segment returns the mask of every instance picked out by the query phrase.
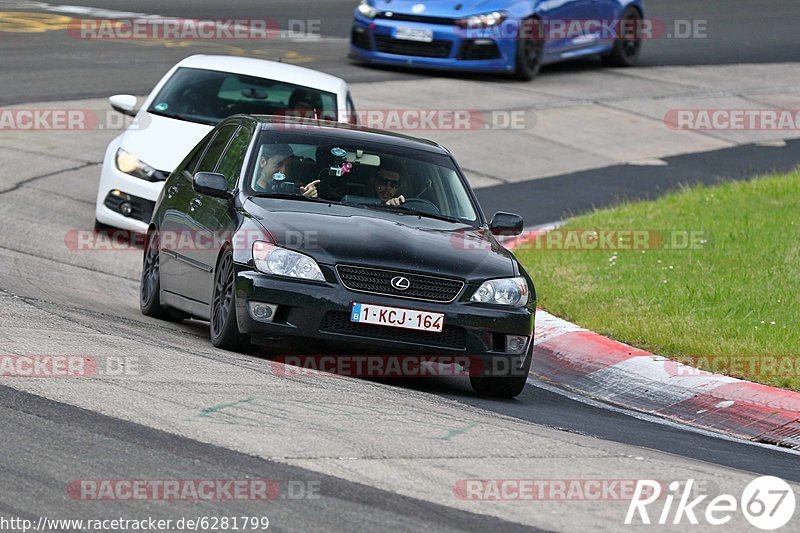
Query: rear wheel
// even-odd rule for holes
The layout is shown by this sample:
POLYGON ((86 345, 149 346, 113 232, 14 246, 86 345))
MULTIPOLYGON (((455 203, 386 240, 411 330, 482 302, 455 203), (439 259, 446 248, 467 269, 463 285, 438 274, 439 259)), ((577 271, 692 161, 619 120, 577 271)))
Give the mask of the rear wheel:
POLYGON ((625 67, 633 66, 636 62, 640 53, 642 44, 642 19, 641 15, 637 9, 633 7, 629 7, 624 12, 620 20, 619 25, 618 36, 610 53, 602 56, 604 63, 610 66, 625 67))
POLYGON ((481 396, 485 396, 501 398, 513 398, 519 395, 523 390, 527 381, 533 355, 533 347, 532 344, 527 353, 526 360, 521 369, 515 370, 512 376, 476 376, 470 377, 470 383, 475 393, 481 396))
POLYGON ((162 306, 160 302, 160 258, 159 254, 160 244, 158 230, 152 230, 148 235, 145 246, 140 287, 140 309, 143 314, 151 317, 173 321, 179 321, 187 316, 181 313, 162 306))
POLYGON ((545 42, 544 36, 541 30, 542 26, 539 19, 531 18, 523 21, 517 36, 517 43, 515 73, 515 78, 525 81, 531 80, 537 76, 540 70, 544 54, 545 42))
POLYGON ((213 345, 226 350, 242 352, 249 352, 253 348, 248 335, 240 333, 236 318, 233 258, 231 250, 225 250, 220 257, 215 274, 210 319, 210 338, 213 345))

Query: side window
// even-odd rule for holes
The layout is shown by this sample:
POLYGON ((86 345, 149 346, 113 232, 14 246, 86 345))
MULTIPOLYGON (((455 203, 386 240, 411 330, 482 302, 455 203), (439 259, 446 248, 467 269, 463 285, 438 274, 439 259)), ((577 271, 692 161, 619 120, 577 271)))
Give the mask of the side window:
POLYGON ((227 125, 219 130, 200 161, 195 172, 212 172, 216 166, 219 159, 228 142, 238 126, 236 125, 227 125))
POLYGON ((235 189, 251 138, 252 134, 251 130, 242 126, 234 135, 225 153, 222 157, 215 171, 225 176, 226 178, 229 190, 235 189))
POLYGON ((191 177, 195 174, 195 169, 209 144, 216 134, 212 131, 200 142, 188 159, 180 168, 181 171, 191 177))

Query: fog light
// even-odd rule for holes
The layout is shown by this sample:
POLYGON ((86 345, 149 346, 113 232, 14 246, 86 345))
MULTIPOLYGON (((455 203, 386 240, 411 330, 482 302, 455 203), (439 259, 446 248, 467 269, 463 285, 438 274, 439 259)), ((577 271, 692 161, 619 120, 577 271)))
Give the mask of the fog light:
POLYGON ((125 216, 130 216, 132 211, 132 207, 130 203, 128 202, 124 202, 119 205, 119 209, 121 213, 125 216))
POLYGON ((249 302, 248 307, 251 317, 255 320, 263 322, 272 322, 277 309, 277 305, 258 302, 249 302))
POLYGON ((521 354, 525 350, 527 343, 528 337, 524 336, 506 335, 506 353, 521 354))

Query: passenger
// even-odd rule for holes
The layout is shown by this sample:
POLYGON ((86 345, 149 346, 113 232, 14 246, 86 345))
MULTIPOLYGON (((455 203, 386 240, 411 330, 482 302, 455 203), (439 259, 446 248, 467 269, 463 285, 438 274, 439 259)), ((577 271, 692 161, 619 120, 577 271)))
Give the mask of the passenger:
MULTIPOLYGON (((262 149, 258 164, 260 169, 258 177, 254 183, 254 190, 261 192, 290 192, 282 189, 295 157, 293 151, 289 145, 283 144, 265 145, 262 149)), ((321 180, 315 180, 303 186, 298 186, 302 196, 315 198, 319 196, 316 186, 321 180)))

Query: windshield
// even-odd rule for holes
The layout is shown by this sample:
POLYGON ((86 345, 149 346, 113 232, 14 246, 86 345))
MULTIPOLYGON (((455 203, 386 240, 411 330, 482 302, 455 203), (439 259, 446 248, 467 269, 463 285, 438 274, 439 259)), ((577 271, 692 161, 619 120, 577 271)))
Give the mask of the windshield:
POLYGON ((231 73, 189 68, 179 68, 161 89, 148 108, 148 113, 195 122, 214 125, 231 115, 239 114, 296 115, 336 120, 337 110, 335 94, 288 83, 231 73))
POLYGON ((471 197, 451 158, 446 155, 376 143, 364 143, 354 144, 350 141, 337 141, 325 136, 267 131, 261 134, 257 147, 256 157, 251 161, 247 182, 251 191, 258 196, 306 197, 391 211, 400 215, 409 214, 451 220, 475 225, 479 218, 471 197), (310 190, 309 184, 313 185, 315 190, 310 190))

